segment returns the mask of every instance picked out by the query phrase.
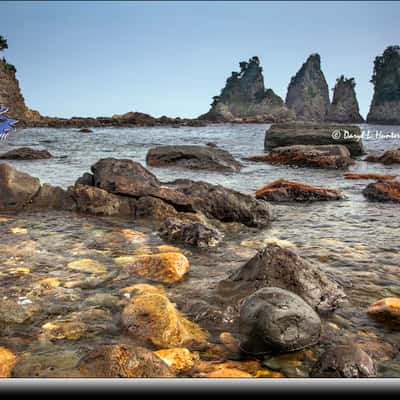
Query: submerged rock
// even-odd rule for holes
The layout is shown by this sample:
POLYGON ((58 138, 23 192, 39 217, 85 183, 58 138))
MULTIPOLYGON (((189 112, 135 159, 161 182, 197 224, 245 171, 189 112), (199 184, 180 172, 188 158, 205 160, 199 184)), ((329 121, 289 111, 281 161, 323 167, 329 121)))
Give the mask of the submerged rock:
POLYGON ((316 146, 325 145, 343 145, 347 147, 352 157, 362 155, 364 151, 361 138, 362 134, 359 126, 345 125, 324 124, 308 123, 290 123, 285 124, 273 124, 266 132, 264 145, 266 150, 271 150, 277 147, 297 145, 312 145, 316 146))
POLYGON ((213 170, 224 172, 235 172, 240 171, 242 165, 237 161, 233 157, 230 153, 224 150, 207 146, 201 146, 182 145, 178 146, 160 146, 149 150, 146 157, 147 164, 154 167, 163 167, 176 166, 190 169, 213 170))
POLYGON ((11 373, 18 360, 17 356, 12 352, 11 351, 4 347, 0 347, 0 378, 7 378, 11 376, 11 373))
POLYGON ((205 182, 186 180, 178 180, 171 183, 170 186, 191 198, 192 206, 194 210, 201 212, 207 217, 216 219, 223 222, 238 222, 250 227, 263 227, 269 225, 271 218, 271 213, 269 205, 265 202, 257 200, 251 196, 229 189, 219 185, 213 185, 205 182))
POLYGON ((374 63, 374 70, 371 82, 374 84, 374 93, 367 119, 367 123, 400 125, 400 46, 388 46, 382 56, 376 57, 374 63))
POLYGON ((166 252, 165 253, 137 256, 129 263, 124 265, 132 272, 151 280, 159 281, 165 283, 174 283, 182 280, 189 271, 189 262, 183 254, 179 253, 166 252))
POLYGON ((345 179, 354 180, 372 180, 383 181, 396 179, 397 175, 385 175, 373 173, 345 173, 343 175, 345 179))
POLYGON ((31 160, 48 159, 53 157, 47 150, 40 150, 32 149, 28 147, 21 147, 2 154, 0 155, 0 159, 17 160, 31 160))
POLYGON ((287 181, 283 179, 279 179, 256 191, 256 198, 262 199, 273 202, 283 202, 294 201, 298 202, 309 201, 319 201, 338 200, 343 199, 343 195, 338 190, 326 189, 302 184, 295 182, 287 181))
POLYGON ((87 273, 98 274, 104 274, 108 272, 106 268, 99 262, 95 260, 91 259, 80 259, 82 260, 78 260, 68 263, 68 268, 78 271, 87 273))
POLYGON ((328 86, 321 68, 321 62, 319 54, 311 54, 294 77, 290 81, 286 98, 286 104, 295 114, 298 119, 309 121, 323 121, 327 115, 330 103, 328 86))
POLYGON ((385 165, 400 164, 400 147, 399 149, 389 150, 385 152, 381 155, 376 155, 372 154, 367 156, 364 161, 371 162, 377 162, 381 163, 385 165))
POLYGON ((338 345, 330 348, 323 353, 314 365, 309 375, 314 378, 361 378, 376 377, 377 373, 373 360, 357 344, 353 343, 348 345, 338 345))
POLYGON ((262 71, 258 57, 253 57, 247 62, 240 62, 241 72, 232 72, 231 77, 227 81, 219 96, 215 96, 209 112, 201 116, 200 118, 212 121, 232 121, 238 118, 244 119, 254 117, 258 117, 257 122, 285 121, 294 119, 294 114, 285 105, 282 99, 274 93, 272 89, 265 89, 262 71))
POLYGON ((386 324, 400 327, 400 298, 394 297, 388 297, 390 298, 385 298, 378 301, 369 306, 368 311, 368 315, 372 318, 379 322, 386 324))
POLYGON ((321 322, 319 317, 313 309, 302 299, 294 293, 278 288, 271 287, 258 290, 250 296, 246 298, 240 308, 239 328, 240 346, 243 351, 253 354, 263 354, 276 351, 281 352, 295 351, 314 344, 318 341, 321 328, 321 322))
POLYGON ((38 192, 40 188, 40 182, 38 178, 35 178, 25 173, 21 172, 6 164, 0 164, 0 211, 4 211, 9 210, 18 211, 28 204, 38 192))
POLYGON ((162 378, 173 377, 174 375, 170 369, 159 357, 149 350, 141 347, 129 347, 122 345, 116 344, 114 345, 103 345, 99 346, 89 353, 79 362, 78 367, 82 376, 96 378, 162 378))
POLYGON ((400 181, 377 181, 379 182, 370 183, 363 191, 364 196, 369 200, 373 201, 384 202, 391 202, 400 203, 400 181))
POLYGON ((331 122, 342 123, 362 123, 365 122, 359 112, 359 107, 355 91, 355 85, 354 78, 346 79, 343 75, 337 79, 334 90, 333 99, 328 112, 326 119, 331 122))
POLYGON ((301 167, 336 169, 342 169, 354 164, 354 160, 350 157, 350 153, 346 147, 342 145, 290 145, 292 146, 275 147, 269 154, 247 158, 248 161, 265 162, 273 164, 291 165, 301 167))
POLYGON ((292 292, 298 295, 319 312, 335 310, 346 297, 342 289, 315 265, 310 263, 303 259, 290 249, 281 247, 275 244, 269 244, 245 264, 227 278, 219 283, 218 291, 222 298, 228 299, 239 300, 250 295, 259 289, 267 287, 278 287, 292 292))
POLYGON ((158 293, 150 292, 146 292, 133 297, 130 302, 123 310, 121 317, 123 326, 130 335, 149 341, 160 348, 166 348, 202 346, 206 343, 207 335, 200 327, 183 317, 166 296, 158 293))
POLYGON ((192 221, 185 221, 175 218, 167 218, 161 226, 160 231, 160 235, 168 241, 175 241, 196 247, 203 248, 207 248, 216 246, 222 238, 222 234, 216 229, 208 226, 200 222, 192 221))
POLYGON ((83 133, 93 133, 93 130, 88 128, 82 128, 78 130, 78 132, 83 133))

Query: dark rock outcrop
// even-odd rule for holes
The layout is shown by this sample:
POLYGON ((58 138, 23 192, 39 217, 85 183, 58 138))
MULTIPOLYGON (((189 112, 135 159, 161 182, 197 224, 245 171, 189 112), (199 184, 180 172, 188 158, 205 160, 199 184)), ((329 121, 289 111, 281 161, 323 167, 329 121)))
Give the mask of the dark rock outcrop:
POLYGON ((346 79, 343 75, 337 79, 334 90, 333 99, 326 118, 327 121, 338 123, 362 123, 365 122, 359 112, 359 107, 355 91, 355 85, 354 78, 346 79))
POLYGON ((174 166, 192 169, 202 169, 219 171, 224 172, 236 172, 240 170, 242 166, 239 162, 235 160, 231 154, 225 150, 208 146, 196 146, 186 145, 172 146, 160 146, 149 150, 146 157, 147 164, 154 167, 165 167, 174 166))
POLYGON ((286 202, 293 201, 298 202, 338 200, 343 199, 343 195, 338 190, 328 189, 306 185, 295 182, 288 181, 283 179, 279 179, 256 191, 256 198, 257 198, 272 202, 286 202))
POLYGON ((168 241, 176 241, 188 245, 201 248, 215 247, 222 238, 222 234, 216 229, 196 221, 186 221, 175 218, 167 218, 161 226, 160 231, 160 235, 168 241))
POLYGON ((70 192, 65 190, 61 187, 57 187, 47 184, 43 184, 37 194, 33 198, 30 203, 26 208, 34 210, 44 210, 48 209, 69 211, 76 210, 76 204, 70 192))
POLYGON ((358 156, 364 153, 361 137, 362 137, 360 128, 356 126, 346 125, 320 124, 298 123, 288 124, 273 124, 266 132, 264 146, 267 151, 278 147, 296 145, 343 145, 347 147, 350 152, 351 156, 358 156))
POLYGON ((38 192, 40 188, 40 182, 38 178, 35 178, 25 173, 17 171, 17 170, 6 164, 0 164, 0 209, 5 211, 9 210, 18 211, 28 204, 38 192))
POLYGON ((52 158, 52 155, 46 150, 37 150, 26 147, 21 147, 23 148, 18 148, 2 154, 0 155, 0 159, 17 160, 34 160, 47 159, 52 158))
POLYGON ((364 196, 369 200, 373 201, 382 202, 391 202, 400 203, 400 181, 379 181, 378 182, 370 183, 363 191, 364 196))
POLYGON ((338 345, 330 348, 323 353, 314 365, 309 376, 316 378, 361 378, 376 377, 377 373, 374 363, 370 356, 356 344, 352 343, 347 345, 338 345))
POLYGON ((310 305, 318 311, 331 311, 337 308, 340 303, 344 300, 346 296, 336 283, 314 265, 303 259, 291 250, 273 244, 268 245, 245 264, 236 271, 231 274, 227 279, 220 282, 218 288, 218 293, 224 298, 238 301, 260 289, 266 287, 278 287, 292 292, 298 295, 310 305))
POLYGON ((400 124, 400 46, 390 46, 384 51, 383 55, 375 58, 373 75, 371 81, 374 85, 374 94, 367 118, 367 123, 386 124, 391 124, 396 125, 400 124))
POLYGON ((246 160, 257 162, 263 162, 280 165, 290 165, 300 167, 336 169, 342 169, 354 164, 354 161, 351 157, 349 150, 344 145, 321 145, 317 146, 311 145, 291 145, 293 146, 274 147, 269 154, 265 155, 250 157, 246 160))
POLYGON ((76 180, 75 185, 81 184, 80 185, 94 186, 94 177, 92 174, 85 172, 83 175, 76 180))
POLYGON ((168 366, 157 356, 150 350, 140 347, 127 346, 115 344, 116 345, 102 345, 97 347, 89 353, 79 362, 78 367, 81 377, 104 378, 164 378, 175 376, 168 366))
POLYGON ((209 183, 199 181, 183 180, 177 180, 169 184, 170 187, 184 194, 191 199, 191 204, 193 209, 202 213, 207 217, 216 219, 223 222, 238 222, 250 227, 261 227, 269 225, 271 218, 270 206, 264 201, 257 200, 251 196, 226 188, 220 185, 213 185, 209 183))
POLYGON ((243 119, 251 117, 260 117, 252 122, 258 122, 285 121, 294 119, 294 115, 285 105, 282 99, 274 93, 272 89, 265 89, 262 71, 258 57, 253 57, 247 62, 240 62, 241 72, 232 72, 231 77, 227 81, 219 96, 215 96, 209 112, 201 116, 202 119, 219 122, 230 121, 237 119, 243 119))
POLYGON ((263 354, 273 352, 282 352, 295 351, 314 344, 318 341, 320 335, 321 325, 321 321, 318 315, 304 300, 294 293, 278 288, 272 287, 258 290, 246 299, 240 308, 239 326, 240 348, 247 353, 256 354, 263 354))
POLYGON ((286 104, 295 114, 298 119, 309 121, 324 121, 328 112, 329 106, 329 93, 328 86, 321 68, 320 56, 317 54, 311 54, 294 77, 290 81, 286 98, 286 104))
POLYGON ((400 164, 400 147, 399 149, 389 150, 380 155, 376 155, 374 154, 368 155, 365 159, 365 161, 370 162, 377 162, 381 163, 385 165, 400 164))

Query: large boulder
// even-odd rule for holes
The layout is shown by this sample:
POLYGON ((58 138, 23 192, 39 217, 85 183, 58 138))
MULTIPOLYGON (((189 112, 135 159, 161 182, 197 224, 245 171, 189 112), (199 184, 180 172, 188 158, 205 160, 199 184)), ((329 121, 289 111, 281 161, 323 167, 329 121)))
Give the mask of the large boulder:
POLYGON ((338 190, 321 188, 302 184, 295 182, 287 181, 283 179, 279 179, 261 188, 256 191, 256 198, 272 202, 285 202, 294 201, 298 202, 338 200, 343 199, 343 195, 338 190))
POLYGON ((286 104, 289 109, 293 111, 298 119, 309 121, 323 121, 327 114, 330 102, 328 86, 321 68, 321 62, 319 54, 311 54, 294 77, 290 81, 286 98, 286 104))
POLYGON ((290 146, 276 147, 271 150, 269 154, 247 158, 247 160, 257 162, 265 162, 280 165, 290 165, 300 167, 316 168, 335 169, 342 169, 354 164, 354 160, 351 158, 349 150, 344 145, 292 145, 290 146))
POLYGON ((238 172, 241 168, 241 164, 233 158, 231 154, 225 150, 208 146, 196 146, 186 145, 172 146, 160 146, 149 150, 146 157, 146 161, 148 165, 156 167, 165 167, 174 166, 192 169, 199 169, 214 170, 224 172, 238 172))
POLYGON ((33 177, 28 174, 21 172, 6 164, 0 164, 0 211, 14 210, 15 211, 21 210, 24 206, 28 204, 38 192, 40 188, 40 182, 38 178, 33 177))
POLYGON ((46 150, 39 150, 33 149, 26 147, 21 147, 23 148, 18 148, 2 154, 0 155, 0 159, 17 160, 32 160, 47 159, 52 158, 52 155, 46 150))
POLYGON ((43 184, 40 188, 39 192, 35 196, 27 207, 28 209, 39 210, 46 210, 50 209, 59 210, 66 210, 71 211, 76 209, 76 204, 74 199, 70 191, 67 191, 60 187, 54 186, 47 184, 43 184))
POLYGON ((218 292, 221 297, 233 301, 238 301, 248 296, 258 290, 265 287, 278 287, 292 292, 298 295, 310 305, 318 311, 323 312, 335 310, 341 302, 345 299, 345 295, 341 288, 322 271, 315 265, 310 263, 303 259, 293 251, 289 249, 281 247, 275 244, 269 244, 245 264, 227 278, 219 283, 218 292))
POLYGON ((135 347, 116 344, 112 345, 100 345, 83 357, 78 364, 78 368, 81 377, 104 378, 163 378, 174 377, 173 373, 164 361, 151 351, 141 347, 135 347))
POLYGON ((106 159, 101 159, 91 167, 94 177, 94 185, 108 192, 115 194, 127 195, 136 197, 150 195, 158 191, 160 184, 156 176, 149 171, 140 164, 131 160, 123 159, 108 158, 106 159))
POLYGON ((367 199, 371 201, 386 202, 391 202, 400 203, 400 181, 379 181, 371 183, 363 190, 363 194, 367 199))
POLYGON ((361 137, 362 137, 361 129, 357 126, 345 125, 298 123, 289 123, 285 124, 273 124, 266 132, 264 145, 266 150, 270 150, 278 147, 296 145, 343 145, 347 147, 350 152, 351 156, 358 156, 364 153, 361 137))
POLYGON ((377 373, 374 363, 370 356, 355 343, 350 343, 352 344, 334 346, 325 351, 319 358, 314 365, 309 375, 314 378, 367 378, 376 377, 377 373))
POLYGON ((247 353, 256 354, 262 354, 272 352, 282 352, 295 351, 314 344, 318 341, 320 335, 321 325, 321 321, 317 313, 302 299, 294 293, 278 288, 272 287, 258 290, 250 296, 246 298, 240 308, 239 326, 240 348, 247 353))
POLYGON ((372 78, 372 82, 374 85, 374 93, 367 119, 367 123, 396 125, 400 124, 400 46, 389 46, 384 52, 382 56, 376 57, 374 63, 374 70, 372 78))
POLYGON ((240 72, 233 72, 226 82, 226 86, 222 90, 220 96, 214 96, 210 111, 199 118, 214 121, 237 121, 235 120, 245 121, 249 118, 254 122, 276 122, 292 120, 295 118, 294 113, 287 108, 281 98, 272 91, 274 90, 265 88, 262 70, 258 57, 252 57, 248 62, 240 62, 240 72))
POLYGON ((359 112, 359 107, 355 91, 355 85, 354 78, 346 79, 343 75, 337 79, 334 90, 333 99, 326 118, 327 121, 338 123, 362 123, 365 122, 359 112))
POLYGON ((216 219, 225 222, 238 222, 250 227, 261 227, 269 225, 271 218, 270 206, 265 202, 258 200, 251 196, 220 186, 200 181, 182 180, 178 180, 169 184, 169 186, 183 193, 191 199, 192 208, 197 211, 201 212, 207 217, 216 219))

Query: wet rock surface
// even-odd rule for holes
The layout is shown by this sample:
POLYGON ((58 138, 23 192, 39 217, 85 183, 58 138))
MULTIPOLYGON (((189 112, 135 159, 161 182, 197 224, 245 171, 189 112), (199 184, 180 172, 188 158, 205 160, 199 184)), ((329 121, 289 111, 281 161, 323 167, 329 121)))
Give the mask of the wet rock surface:
POLYGON ((309 201, 321 201, 338 200, 343 199, 343 195, 339 191, 331 189, 327 189, 306 185, 300 183, 288 181, 281 179, 271 183, 256 191, 256 198, 263 199, 270 202, 309 201))
POLYGON ((396 149, 392 150, 389 150, 380 155, 376 155, 372 154, 367 156, 364 161, 371 162, 376 162, 381 163, 385 165, 400 164, 400 149, 396 149))
POLYGON ((26 147, 21 147, 23 148, 18 148, 2 154, 0 154, 0 159, 9 160, 35 160, 48 159, 53 157, 47 150, 38 150, 26 147))
POLYGON ((221 149, 208 146, 197 146, 183 145, 181 146, 161 146, 149 150, 146 157, 146 161, 148 165, 156 167, 169 167, 173 166, 192 169, 204 169, 225 172, 236 172, 240 170, 242 166, 238 161, 236 161, 230 153, 221 149))
POLYGON ((368 315, 373 319, 377 321, 388 325, 397 326, 398 330, 400 327, 400 298, 396 297, 391 297, 379 300, 368 307, 368 315))
POLYGON ((360 347, 353 343, 348 345, 342 345, 334 346, 325 351, 317 361, 313 367, 310 374, 311 377, 322 378, 367 378, 376 377, 377 373, 373 360, 360 347))
POLYGON ((345 294, 339 286, 324 273, 315 266, 303 259, 293 251, 275 244, 271 244, 266 246, 264 250, 259 251, 256 255, 226 279, 219 283, 218 292, 222 298, 239 300, 249 295, 262 288, 269 287, 276 287, 293 292, 299 296, 311 306, 320 312, 335 310, 345 298, 345 294))
POLYGON ((308 123, 289 123, 285 124, 273 124, 266 132, 264 145, 266 150, 271 150, 278 147, 297 145, 311 145, 315 146, 326 145, 343 145, 347 147, 352 157, 362 155, 364 152, 361 136, 362 137, 360 128, 358 126, 326 124, 308 123))
POLYGON ((240 308, 239 330, 240 340, 240 346, 243 351, 253 354, 262 354, 275 351, 282 352, 295 351, 316 343, 319 338, 321 326, 321 322, 319 317, 313 309, 303 300, 298 296, 291 292, 278 288, 271 287, 258 290, 250 296, 246 298, 240 308))
POLYGON ((364 196, 369 200, 373 201, 382 202, 391 202, 400 203, 400 181, 384 181, 378 182, 370 183, 363 191, 364 196))

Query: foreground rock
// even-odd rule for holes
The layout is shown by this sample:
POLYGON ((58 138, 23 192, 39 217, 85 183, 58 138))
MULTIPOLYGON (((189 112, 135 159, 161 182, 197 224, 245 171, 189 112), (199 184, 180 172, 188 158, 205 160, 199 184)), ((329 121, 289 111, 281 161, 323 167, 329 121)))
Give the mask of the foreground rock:
POLYGON ((226 85, 222 90, 220 95, 213 98, 210 111, 199 118, 219 122, 229 121, 270 122, 275 122, 293 120, 295 116, 285 105, 282 99, 274 93, 272 89, 265 89, 262 71, 258 57, 252 57, 248 62, 240 62, 240 72, 232 72, 231 77, 227 79, 226 85))
POLYGON ((237 192, 219 185, 213 185, 205 182, 186 180, 178 180, 168 184, 171 187, 191 198, 191 204, 193 209, 202 213, 207 217, 216 219, 223 222, 238 222, 250 227, 264 227, 269 225, 271 218, 271 213, 269 205, 265 202, 256 199, 251 196, 237 192))
POLYGON ((389 46, 384 52, 382 56, 376 57, 374 63, 374 70, 372 78, 372 82, 374 85, 374 93, 367 119, 367 123, 386 124, 396 125, 400 124, 400 46, 389 46))
POLYGON ((43 184, 40 188, 39 192, 35 195, 30 204, 25 208, 35 210, 49 210, 47 209, 70 211, 76 211, 76 204, 74 199, 71 193, 67 191, 60 187, 54 186, 47 184, 43 184))
POLYGON ((275 147, 268 155, 256 156, 247 158, 248 161, 264 162, 281 165, 289 165, 301 167, 335 169, 342 169, 354 164, 354 160, 350 156, 348 149, 342 145, 322 145, 318 146, 308 145, 291 145, 293 146, 275 147))
POLYGON ((179 146, 160 146, 149 150, 146 157, 147 164, 154 167, 167 167, 174 166, 191 169, 209 170, 225 172, 235 172, 240 171, 242 165, 237 161, 233 157, 230 153, 224 150, 207 146, 196 146, 183 145, 179 146))
POLYGON ((295 351, 314 344, 318 341, 321 327, 321 322, 319 316, 307 303, 294 293, 278 288, 271 287, 260 289, 247 298, 241 306, 239 324, 240 346, 243 351, 253 354, 263 354, 271 352, 282 352, 295 351))
POLYGON ((369 200, 381 202, 391 202, 400 203, 400 181, 382 181, 378 182, 370 183, 363 191, 364 196, 369 200))
POLYGON ((204 346, 208 335, 197 325, 183 317, 180 313, 164 294, 147 291, 132 298, 130 303, 124 308, 121 317, 122 324, 128 333, 134 337, 149 341, 154 345, 162 349, 168 348, 183 347, 191 348, 192 347, 204 346))
POLYGON ((346 297, 341 288, 316 266, 307 262, 291 250, 279 246, 275 244, 269 244, 260 252, 227 278, 219 283, 218 291, 222 298, 236 301, 248 296, 261 288, 270 287, 276 287, 290 291, 299 296, 319 312, 333 311, 346 297))
POLYGON ((124 264, 131 272, 151 280, 159 281, 165 283, 174 283, 182 280, 189 271, 189 262, 185 256, 180 253, 168 252, 164 253, 139 256, 134 257, 130 262, 124 264))
POLYGON ((84 357, 78 364, 78 368, 82 377, 103 378, 164 378, 173 377, 174 375, 170 369, 159 357, 149 350, 141 347, 128 347, 121 345, 103 345, 96 348, 84 357))
POLYGON ((343 175, 345 179, 354 180, 374 180, 381 181, 392 180, 396 178, 398 176, 394 175, 386 175, 371 173, 345 173, 343 175))
POLYGON ((52 158, 52 155, 46 150, 37 150, 26 147, 22 147, 22 148, 15 149, 0 155, 0 159, 17 160, 32 160, 47 159, 52 158))
POLYGON ((17 356, 5 347, 0 347, 0 378, 7 378, 11 376, 12 371, 18 360, 17 356))
POLYGON ((390 325, 394 325, 400 327, 400 298, 393 297, 391 298, 385 298, 378 301, 369 306, 368 311, 368 315, 372 318, 379 322, 390 325))
POLYGON ((311 201, 321 201, 338 200, 343 199, 343 195, 338 190, 326 189, 302 184, 295 182, 287 181, 283 179, 279 179, 256 191, 256 198, 272 202, 285 202, 294 201, 298 202, 311 201))
POLYGON ((0 164, 0 211, 5 210, 12 210, 17 211, 21 210, 24 206, 30 202, 40 189, 40 182, 38 178, 35 178, 25 173, 18 171, 6 164, 0 164))
POLYGON ((381 163, 385 165, 400 164, 400 148, 393 150, 389 150, 385 152, 381 155, 376 155, 372 154, 367 156, 364 161, 371 162, 377 162, 381 163))
POLYGON ((290 124, 273 124, 266 132, 264 145, 266 150, 271 150, 277 147, 297 145, 343 145, 347 147, 352 157, 362 155, 364 152, 361 137, 362 135, 359 126, 344 125, 322 124, 298 123, 292 123, 290 124))
POLYGON ((316 362, 311 371, 310 376, 316 378, 361 378, 376 377, 377 373, 374 363, 370 356, 354 343, 347 345, 338 345, 330 348, 324 352, 316 362))
POLYGON ((201 222, 191 221, 185 221, 175 218, 169 218, 160 226, 160 235, 168 241, 179 242, 188 245, 201 248, 207 248, 216 246, 222 238, 222 234, 217 229, 207 226, 201 222))
POLYGON ((177 374, 181 374, 186 372, 190 370, 195 364, 199 359, 199 354, 196 352, 191 352, 185 348, 175 348, 171 349, 164 349, 153 352, 161 359, 177 374))
POLYGON ((321 62, 319 54, 311 54, 294 77, 290 81, 286 98, 286 104, 296 115, 297 119, 309 121, 324 121, 329 109, 329 93, 328 86, 321 68, 321 62))
POLYGON ((355 85, 354 78, 346 79, 343 75, 337 79, 334 90, 333 99, 326 118, 327 121, 339 123, 362 123, 365 122, 359 112, 359 107, 355 91, 355 85))

